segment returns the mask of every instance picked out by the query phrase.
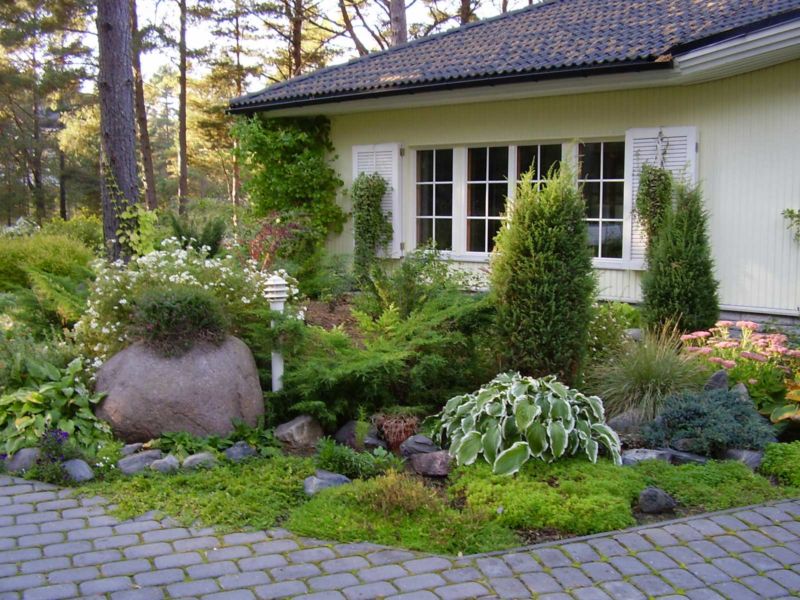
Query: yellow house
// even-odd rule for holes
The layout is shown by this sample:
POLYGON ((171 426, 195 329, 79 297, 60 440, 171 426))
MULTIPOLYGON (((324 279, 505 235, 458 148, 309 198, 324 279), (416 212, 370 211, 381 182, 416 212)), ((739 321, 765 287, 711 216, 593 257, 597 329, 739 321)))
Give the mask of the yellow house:
MULTIPOLYGON (((645 241, 633 211, 639 169, 644 162, 663 164, 684 180, 701 183, 710 217, 710 230, 722 309, 731 313, 795 317, 800 315, 800 248, 781 213, 786 208, 800 208, 800 0, 551 0, 285 81, 230 102, 233 113, 268 111, 270 116, 325 115, 330 118, 337 166, 347 188, 360 172, 380 172, 391 184, 383 204, 394 225, 390 254, 397 258, 432 239, 449 259, 476 269, 486 266, 507 197, 512 195, 517 176, 531 167, 540 174, 562 159, 581 164, 579 175, 587 202, 587 223, 603 298, 638 302, 645 241)), ((329 242, 335 252, 353 252, 352 229, 329 242)), ((349 210, 345 193, 341 205, 349 210)))

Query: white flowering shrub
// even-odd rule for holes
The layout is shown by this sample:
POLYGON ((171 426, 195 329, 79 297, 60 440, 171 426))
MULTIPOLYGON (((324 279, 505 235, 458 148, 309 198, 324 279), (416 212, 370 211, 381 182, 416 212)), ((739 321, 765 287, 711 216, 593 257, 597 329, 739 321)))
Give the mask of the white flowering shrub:
POLYGON ((96 369, 112 355, 135 341, 132 325, 133 299, 142 291, 155 286, 167 286, 171 284, 201 288, 213 294, 229 316, 235 331, 254 311, 270 307, 266 295, 268 278, 276 273, 286 280, 289 286, 289 305, 299 297, 297 282, 284 271, 261 272, 253 260, 243 265, 231 256, 209 258, 205 247, 199 251, 191 248, 184 249, 177 239, 171 238, 162 242, 162 249, 131 259, 130 263, 99 261, 94 266, 96 278, 91 288, 86 311, 74 328, 75 339, 82 346, 84 355, 91 358, 90 367, 96 369))

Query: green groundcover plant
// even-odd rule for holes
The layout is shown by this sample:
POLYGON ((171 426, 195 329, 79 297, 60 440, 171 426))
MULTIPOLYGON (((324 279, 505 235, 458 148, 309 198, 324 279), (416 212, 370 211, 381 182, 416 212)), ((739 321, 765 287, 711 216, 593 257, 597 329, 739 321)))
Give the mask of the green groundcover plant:
POLYGON ((596 462, 601 447, 607 452, 615 463, 620 463, 620 442, 615 432, 605 424, 603 404, 599 397, 585 395, 560 383, 553 376, 537 379, 522 376, 517 373, 506 373, 500 375, 476 392, 451 398, 438 418, 437 430, 443 441, 449 442, 450 452, 459 465, 471 465, 480 457, 490 464, 495 474, 510 475, 517 472, 530 458, 551 462, 562 457, 583 454, 592 462, 596 462))
POLYGON ((342 445, 329 438, 324 438, 318 443, 316 460, 317 466, 321 469, 341 474, 353 479, 367 479, 381 475, 390 470, 401 470, 403 466, 402 459, 382 448, 376 448, 372 451, 357 451, 347 446, 342 445))
POLYGON ((763 460, 760 469, 763 474, 774 477, 783 484, 800 488, 800 441, 788 443, 771 444, 766 447, 763 460))

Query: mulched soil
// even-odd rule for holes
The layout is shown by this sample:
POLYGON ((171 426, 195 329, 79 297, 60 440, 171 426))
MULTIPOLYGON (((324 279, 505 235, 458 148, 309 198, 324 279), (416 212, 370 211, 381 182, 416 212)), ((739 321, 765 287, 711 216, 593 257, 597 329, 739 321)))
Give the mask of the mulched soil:
POLYGON ((305 316, 306 324, 319 326, 327 330, 332 329, 337 326, 341 326, 348 335, 355 340, 359 340, 362 337, 356 321, 352 314, 352 305, 349 299, 345 299, 332 303, 315 300, 310 300, 307 305, 305 316))

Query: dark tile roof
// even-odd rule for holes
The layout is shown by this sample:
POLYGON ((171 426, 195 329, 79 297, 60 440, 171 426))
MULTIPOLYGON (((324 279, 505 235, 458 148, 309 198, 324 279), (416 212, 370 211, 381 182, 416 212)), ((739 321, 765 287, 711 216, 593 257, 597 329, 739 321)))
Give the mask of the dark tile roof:
POLYGON ((392 94, 451 86, 491 84, 528 78, 640 68, 670 63, 670 53, 681 47, 699 45, 777 21, 800 17, 800 0, 548 0, 527 8, 474 23, 272 85, 263 90, 232 100, 231 109, 235 112, 274 108, 373 95, 392 94))

